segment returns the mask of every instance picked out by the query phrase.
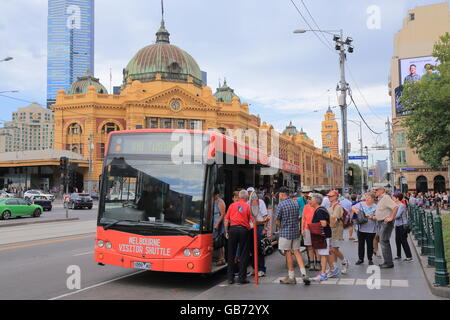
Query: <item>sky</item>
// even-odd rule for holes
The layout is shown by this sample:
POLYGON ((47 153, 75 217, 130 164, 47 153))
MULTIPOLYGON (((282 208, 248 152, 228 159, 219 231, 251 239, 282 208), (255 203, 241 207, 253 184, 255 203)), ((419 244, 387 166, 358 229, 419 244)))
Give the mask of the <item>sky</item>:
MULTIPOLYGON (((239 97, 250 104, 250 112, 257 115, 281 132, 291 120, 298 129, 302 129, 314 140, 317 147, 321 147, 321 122, 328 107, 337 105, 336 87, 340 77, 338 55, 333 48, 332 35, 309 32, 301 34, 293 34, 294 29, 310 29, 294 6, 293 1, 313 29, 330 30, 344 29, 344 37, 353 37, 354 52, 347 55, 346 76, 357 106, 370 128, 379 135, 373 133, 363 124, 363 146, 387 145, 386 121, 391 115, 391 102, 388 90, 390 64, 393 54, 393 36, 401 29, 408 10, 418 6, 444 2, 427 0, 344 0, 338 1, 324 0, 165 0, 165 26, 171 34, 171 42, 191 54, 202 69, 208 73, 208 85, 215 91, 220 79, 225 79, 239 97)), ((19 90, 8 95, 18 100, 0 96, 0 121, 10 121, 13 112, 33 101, 45 105, 46 93, 47 38, 47 0, 0 0, 0 59, 11 55, 15 60, 0 63, 0 91, 19 90)), ((112 69, 113 86, 122 83, 122 70, 142 47, 154 43, 161 19, 160 0, 96 0, 95 33, 95 75, 110 90, 110 69, 112 69)), ((349 121, 348 132, 352 155, 359 154, 359 125, 349 121)), ((388 158, 388 152, 369 150, 375 161, 388 158)), ((357 122, 361 120, 352 104, 348 109, 348 118, 357 122)), ((336 115, 340 119, 340 108, 333 108, 336 115)))

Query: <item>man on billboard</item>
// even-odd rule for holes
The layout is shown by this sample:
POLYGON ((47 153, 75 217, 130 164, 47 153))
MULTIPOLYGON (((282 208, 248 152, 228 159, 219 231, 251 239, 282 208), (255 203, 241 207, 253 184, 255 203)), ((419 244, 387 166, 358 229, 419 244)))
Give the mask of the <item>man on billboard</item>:
POLYGON ((410 70, 410 74, 405 77, 404 82, 404 83, 411 82, 416 82, 421 80, 421 76, 416 73, 416 66, 415 64, 411 64, 409 70, 410 70))

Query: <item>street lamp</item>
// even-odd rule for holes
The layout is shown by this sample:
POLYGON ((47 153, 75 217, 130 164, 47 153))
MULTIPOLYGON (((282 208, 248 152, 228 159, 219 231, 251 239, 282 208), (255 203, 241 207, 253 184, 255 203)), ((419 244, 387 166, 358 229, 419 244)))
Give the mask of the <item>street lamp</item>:
POLYGON ((13 57, 9 57, 9 56, 1 60, 0 61, 1 62, 9 61, 13 60, 13 57))
POLYGON ((325 33, 333 35, 333 41, 336 43, 335 48, 339 53, 340 75, 340 81, 336 90, 341 92, 339 99, 339 106, 341 107, 343 139, 343 172, 343 193, 348 193, 348 187, 347 177, 348 167, 348 147, 347 124, 347 106, 346 97, 348 89, 348 85, 345 78, 345 70, 346 52, 353 53, 354 49, 352 45, 353 39, 349 37, 347 37, 344 42, 343 30, 312 30, 298 29, 293 32, 296 34, 300 34, 308 32, 308 31, 325 33), (339 34, 335 33, 339 32, 339 34))

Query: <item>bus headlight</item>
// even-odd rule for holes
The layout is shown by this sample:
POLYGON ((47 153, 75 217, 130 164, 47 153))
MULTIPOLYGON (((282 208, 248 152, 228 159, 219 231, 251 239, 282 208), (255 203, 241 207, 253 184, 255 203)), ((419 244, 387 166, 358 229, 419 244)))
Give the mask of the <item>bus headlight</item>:
POLYGON ((97 244, 99 248, 103 248, 104 246, 104 241, 102 240, 98 240, 97 244))
POLYGON ((191 252, 190 249, 185 249, 184 252, 184 256, 188 257, 191 256, 191 252))
POLYGON ((111 249, 112 248, 112 244, 110 242, 106 242, 106 247, 107 249, 111 249))
POLYGON ((198 257, 202 254, 201 253, 200 249, 195 249, 191 252, 193 252, 193 256, 198 257))

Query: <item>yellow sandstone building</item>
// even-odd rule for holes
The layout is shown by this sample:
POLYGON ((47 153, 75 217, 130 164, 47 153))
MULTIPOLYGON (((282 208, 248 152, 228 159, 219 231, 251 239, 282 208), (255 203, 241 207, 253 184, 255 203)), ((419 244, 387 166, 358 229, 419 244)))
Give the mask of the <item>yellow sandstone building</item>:
MULTIPOLYGON (((77 169, 83 176, 85 190, 97 189, 102 170, 102 163, 108 134, 114 130, 157 128, 219 130, 225 133, 227 129, 249 129, 266 131, 269 137, 275 132, 274 128, 256 116, 249 113, 248 103, 242 102, 226 82, 213 94, 212 89, 202 83, 202 72, 195 60, 186 52, 170 43, 169 34, 162 20, 161 26, 156 35, 156 43, 141 49, 132 59, 123 71, 124 77, 120 95, 108 94, 106 88, 95 78, 89 72, 74 83, 69 91, 60 90, 52 108, 55 113, 55 149, 67 150, 80 154, 91 163, 91 170, 84 168, 77 169)), ((303 131, 299 132, 291 124, 280 136, 279 157, 301 167, 301 185, 324 189, 340 187, 342 183, 342 162, 338 154, 338 128, 330 109, 323 124, 326 130, 322 133, 333 138, 327 139, 326 152, 315 147, 313 142, 303 131)))

